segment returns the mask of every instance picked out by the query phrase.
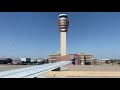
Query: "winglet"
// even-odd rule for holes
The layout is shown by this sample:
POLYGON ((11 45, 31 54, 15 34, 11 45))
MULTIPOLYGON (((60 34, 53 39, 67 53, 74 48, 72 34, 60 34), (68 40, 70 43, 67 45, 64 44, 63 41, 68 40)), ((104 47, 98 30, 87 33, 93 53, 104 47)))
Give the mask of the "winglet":
POLYGON ((75 65, 75 59, 77 58, 75 58, 71 60, 73 65, 75 65))

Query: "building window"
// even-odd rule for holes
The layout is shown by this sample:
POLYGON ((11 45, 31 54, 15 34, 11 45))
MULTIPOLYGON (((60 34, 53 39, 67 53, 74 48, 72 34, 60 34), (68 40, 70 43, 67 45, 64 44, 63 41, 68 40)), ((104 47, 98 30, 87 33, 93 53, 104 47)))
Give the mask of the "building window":
POLYGON ((60 16, 60 18, 65 17, 63 18, 67 18, 67 16, 60 16))

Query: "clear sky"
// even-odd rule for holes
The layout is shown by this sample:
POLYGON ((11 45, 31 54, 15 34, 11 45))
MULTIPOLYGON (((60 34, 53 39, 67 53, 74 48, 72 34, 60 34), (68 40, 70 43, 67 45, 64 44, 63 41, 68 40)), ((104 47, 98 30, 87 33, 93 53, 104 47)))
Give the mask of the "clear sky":
POLYGON ((68 14, 69 21, 70 23, 69 28, 67 34, 67 53, 70 54, 78 54, 82 53, 89 54, 93 54, 95 59, 96 58, 120 58, 120 12, 0 12, 0 57, 12 57, 13 54, 13 57, 29 57, 33 58, 44 57, 42 58, 48 57, 49 54, 55 54, 59 51, 60 43, 60 33, 58 27, 58 16, 60 13, 64 13, 68 14), (13 47, 13 43, 14 45, 14 50, 13 47))

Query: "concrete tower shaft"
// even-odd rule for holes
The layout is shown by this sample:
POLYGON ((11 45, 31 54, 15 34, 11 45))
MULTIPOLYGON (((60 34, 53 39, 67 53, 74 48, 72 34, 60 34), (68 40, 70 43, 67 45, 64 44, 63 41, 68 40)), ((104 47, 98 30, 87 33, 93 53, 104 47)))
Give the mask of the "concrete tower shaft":
POLYGON ((61 32, 60 35, 61 33, 60 37, 61 41, 60 39, 60 48, 61 56, 63 56, 67 54, 66 47, 66 32, 61 32))

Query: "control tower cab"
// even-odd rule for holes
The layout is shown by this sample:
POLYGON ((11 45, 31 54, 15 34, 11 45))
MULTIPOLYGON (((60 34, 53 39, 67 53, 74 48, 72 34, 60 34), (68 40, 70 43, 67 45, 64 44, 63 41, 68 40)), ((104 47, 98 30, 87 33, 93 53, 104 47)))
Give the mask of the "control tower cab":
POLYGON ((69 24, 68 18, 67 14, 60 14, 59 16, 58 25, 60 32, 67 32, 69 24))

